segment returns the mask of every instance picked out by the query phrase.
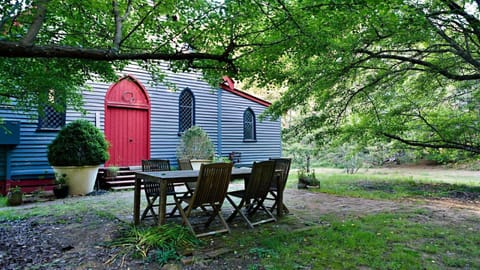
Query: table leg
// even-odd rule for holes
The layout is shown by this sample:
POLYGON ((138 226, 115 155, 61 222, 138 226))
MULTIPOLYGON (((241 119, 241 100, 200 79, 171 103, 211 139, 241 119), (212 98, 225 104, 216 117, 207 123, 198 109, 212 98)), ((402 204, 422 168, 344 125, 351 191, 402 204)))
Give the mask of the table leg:
POLYGON ((160 186, 159 205, 159 211, 158 209, 159 217, 158 224, 161 225, 165 224, 166 220, 166 201, 167 185, 167 181, 160 181, 160 186))
POLYGON ((134 198, 134 205, 133 214, 134 224, 137 225, 140 223, 140 204, 141 184, 141 179, 137 177, 135 179, 134 198))

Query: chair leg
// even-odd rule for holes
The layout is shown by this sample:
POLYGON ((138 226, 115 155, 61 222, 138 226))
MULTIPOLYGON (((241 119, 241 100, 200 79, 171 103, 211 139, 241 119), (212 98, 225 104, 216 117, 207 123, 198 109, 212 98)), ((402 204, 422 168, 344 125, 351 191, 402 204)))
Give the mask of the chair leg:
POLYGON ((242 218, 246 222, 248 227, 251 229, 255 228, 254 227, 254 225, 252 223, 245 214, 241 211, 238 212, 242 218))
POLYGON ((276 222, 277 220, 271 211, 269 211, 267 207, 264 204, 265 199, 259 200, 255 199, 255 203, 256 203, 255 207, 249 210, 251 211, 247 212, 248 216, 252 216, 260 209, 262 209, 270 218, 256 222, 250 222, 250 223, 252 227, 250 228, 253 228, 253 226, 269 222, 276 222))
POLYGON ((204 225, 205 228, 208 228, 211 223, 215 218, 216 217, 218 217, 224 228, 224 229, 215 231, 198 234, 197 233, 197 237, 207 236, 208 235, 212 235, 225 232, 229 233, 231 232, 229 227, 227 223, 223 217, 221 213, 221 207, 220 205, 210 204, 212 208, 212 212, 209 218, 205 224, 204 225))
MULTIPOLYGON (((210 215, 209 216, 208 220, 204 223, 204 227, 207 228, 208 228, 212 221, 215 219, 216 215, 218 215, 219 210, 216 206, 212 204, 211 206, 212 210, 210 215)), ((208 214, 208 211, 207 212, 208 214)))
POLYGON ((245 204, 245 200, 242 198, 238 206, 237 206, 229 196, 227 196, 227 200, 229 200, 229 201, 234 208, 234 212, 227 218, 227 222, 231 222, 237 214, 241 214, 240 215, 245 222, 246 222, 248 227, 252 229, 255 227, 253 225, 248 218, 241 210, 244 204, 245 204))
MULTIPOLYGON (((264 204, 265 199, 262 200, 258 202, 258 206, 257 209, 260 208, 261 208, 274 220, 272 221, 276 221, 276 219, 272 212, 268 210, 268 209, 264 204)), ((269 220, 265 221, 268 222, 268 221, 269 220)))
MULTIPOLYGON (((185 212, 183 208, 181 206, 181 202, 178 201, 180 200, 176 200, 175 202, 178 210, 179 211, 182 218, 182 223, 183 225, 187 225, 190 230, 194 235, 195 233, 195 232, 192 225, 191 224, 188 218, 188 216, 185 212)), ((189 210, 188 213, 190 213, 189 210)))
POLYGON ((155 212, 153 207, 156 200, 157 200, 158 196, 148 197, 148 196, 146 197, 147 201, 147 206, 144 210, 141 217, 141 220, 146 219, 144 218, 148 217, 148 212, 150 212, 152 217, 156 218, 157 216, 157 214, 155 212))
POLYGON ((238 206, 236 205, 231 197, 227 195, 227 197, 226 197, 229 202, 234 208, 234 212, 227 218, 227 222, 231 222, 240 211, 242 207, 245 202, 244 201, 242 197, 242 199, 238 206))
POLYGON ((175 204, 172 210, 170 211, 169 216, 171 217, 175 217, 175 212, 178 210, 177 201, 179 198, 175 195, 177 194, 174 194, 170 196, 174 196, 173 197, 175 204))
POLYGON ((232 233, 231 232, 230 228, 226 221, 223 217, 221 211, 219 211, 218 216, 221 222, 225 228, 228 233, 232 233))
MULTIPOLYGON (((285 204, 282 203, 282 211, 286 214, 290 213, 289 212, 289 209, 287 208, 285 204)), ((270 212, 271 211, 273 212, 277 206, 277 205, 276 201, 270 208, 270 212)))
MULTIPOLYGON (((273 212, 277 206, 277 195, 273 192, 270 191, 270 193, 273 197, 274 202, 270 208, 270 211, 273 212)), ((283 202, 282 205, 282 211, 286 214, 290 213, 289 212, 289 210, 283 202)))

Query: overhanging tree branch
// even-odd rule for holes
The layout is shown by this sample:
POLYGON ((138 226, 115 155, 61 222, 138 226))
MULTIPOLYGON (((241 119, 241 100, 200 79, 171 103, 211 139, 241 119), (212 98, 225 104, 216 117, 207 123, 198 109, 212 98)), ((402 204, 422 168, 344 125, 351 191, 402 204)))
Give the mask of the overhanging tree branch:
POLYGON ((382 135, 388 138, 396 140, 411 146, 424 147, 426 147, 434 149, 452 149, 463 150, 476 153, 480 153, 480 146, 469 145, 465 144, 460 144, 452 142, 445 142, 441 141, 437 143, 434 143, 418 141, 405 139, 399 136, 383 132, 382 135))
POLYGON ((359 49, 355 52, 359 53, 363 53, 368 55, 373 58, 382 59, 388 59, 406 62, 426 67, 432 71, 441 74, 447 78, 457 81, 478 80, 480 79, 480 73, 468 74, 463 75, 459 74, 454 74, 445 69, 434 64, 430 62, 418 59, 400 55, 387 54, 382 51, 378 52, 374 52, 364 49, 359 49))
POLYGON ((126 60, 146 60, 150 59, 159 60, 195 60, 199 59, 212 60, 228 63, 232 61, 229 57, 233 49, 229 48, 221 54, 197 53, 147 53, 119 53, 104 49, 92 49, 76 47, 62 46, 56 46, 52 45, 48 46, 25 46, 14 42, 0 41, 0 57, 17 58, 33 57, 42 58, 62 58, 79 59, 103 61, 126 60))

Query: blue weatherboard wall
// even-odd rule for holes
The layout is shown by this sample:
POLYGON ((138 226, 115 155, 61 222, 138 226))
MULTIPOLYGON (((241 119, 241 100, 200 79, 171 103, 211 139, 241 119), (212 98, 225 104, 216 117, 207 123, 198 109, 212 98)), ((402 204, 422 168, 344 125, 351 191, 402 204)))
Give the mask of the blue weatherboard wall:
MULTIPOLYGON (((150 140, 151 158, 169 159, 176 166, 176 148, 179 142, 178 129, 178 98, 182 90, 187 87, 191 90, 195 98, 195 118, 196 125, 202 127, 208 134, 220 155, 227 156, 231 151, 242 152, 242 162, 251 162, 257 160, 262 160, 281 155, 280 120, 261 122, 258 118, 266 107, 255 102, 218 88, 213 88, 204 81, 199 73, 181 73, 177 74, 167 71, 166 80, 177 87, 173 88, 162 83, 154 83, 149 73, 134 65, 129 65, 119 76, 131 75, 145 87, 150 98, 151 106, 151 136, 150 140), (257 142, 243 142, 243 112, 248 108, 254 110, 257 120, 257 142), (217 116, 222 120, 217 123, 217 116)), ((58 132, 52 131, 37 131, 37 121, 34 112, 14 112, 10 106, 0 106, 0 119, 15 121, 20 121, 20 141, 18 145, 6 148, 8 158, 0 158, 0 170, 7 167, 9 174, 5 178, 16 179, 32 179, 53 176, 53 171, 48 163, 46 152, 47 146, 55 137, 58 132)), ((79 118, 87 119, 103 130, 104 126, 105 106, 104 102, 106 93, 113 83, 88 82, 93 91, 84 91, 84 107, 87 112, 85 116, 68 108, 66 118, 67 123, 79 118)), ((5 149, 0 148, 0 157, 5 149)), ((0 181, 5 179, 0 172, 0 181)), ((166 69, 165 63, 162 68, 166 69)))
POLYGON ((1 151, 6 158, 0 159, 0 168, 5 168, 4 175, 0 180, 11 179, 15 180, 20 179, 27 179, 48 178, 53 176, 53 171, 48 163, 46 152, 47 146, 56 135, 56 132, 41 132, 37 131, 37 121, 34 112, 15 112, 11 106, 0 106, 0 118, 4 121, 14 121, 19 123, 20 140, 18 144, 8 145, 3 145, 1 151))
POLYGON ((260 121, 259 116, 263 113, 266 108, 262 105, 229 92, 223 90, 222 97, 222 149, 223 155, 227 154, 233 151, 241 153, 241 163, 249 163, 271 157, 281 157, 281 126, 279 120, 271 121, 267 119, 260 121), (256 119, 256 142, 243 142, 243 116, 244 112, 248 107, 254 111, 256 119))
MULTIPOLYGON (((150 98, 151 106, 151 158, 169 159, 175 166, 176 162, 176 148, 179 142, 178 129, 178 99, 182 90, 188 87, 194 95, 195 101, 195 123, 206 131, 214 144, 218 155, 226 156, 233 151, 242 152, 242 162, 250 162, 281 156, 281 131, 280 120, 261 122, 258 118, 266 107, 247 99, 218 88, 213 88, 204 81, 199 73, 174 73, 166 71, 166 81, 174 84, 176 88, 168 87, 163 83, 153 84, 150 74, 134 65, 129 65, 121 75, 130 75, 137 79, 146 89, 150 98), (249 107, 254 111, 257 118, 257 142, 243 142, 243 111, 249 107), (221 119, 221 125, 217 124, 217 119, 221 119), (218 91, 222 91, 220 97, 218 91)), ((85 107, 90 112, 87 116, 93 119, 95 111, 100 114, 100 125, 103 129, 104 113, 103 103, 99 106, 98 101, 103 99, 110 85, 102 83, 91 83, 96 91, 84 93, 85 107)))

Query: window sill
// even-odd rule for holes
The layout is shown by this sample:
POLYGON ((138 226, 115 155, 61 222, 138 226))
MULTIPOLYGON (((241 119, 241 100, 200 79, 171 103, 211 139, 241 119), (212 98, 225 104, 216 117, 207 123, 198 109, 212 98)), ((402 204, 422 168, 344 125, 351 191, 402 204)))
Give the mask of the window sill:
POLYGON ((243 142, 246 143, 254 143, 258 141, 255 139, 251 140, 253 139, 244 139, 243 142))

